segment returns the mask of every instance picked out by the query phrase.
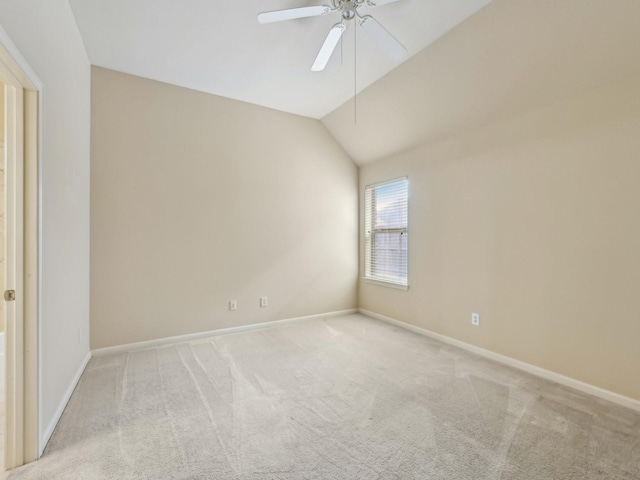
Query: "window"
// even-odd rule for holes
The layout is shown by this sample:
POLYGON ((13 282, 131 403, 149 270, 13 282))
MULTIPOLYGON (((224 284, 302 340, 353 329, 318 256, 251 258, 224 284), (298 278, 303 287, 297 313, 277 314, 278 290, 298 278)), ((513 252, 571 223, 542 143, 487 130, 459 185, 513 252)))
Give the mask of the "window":
POLYGON ((404 288, 408 287, 408 179, 404 178, 365 187, 365 280, 376 282, 381 282, 404 288))

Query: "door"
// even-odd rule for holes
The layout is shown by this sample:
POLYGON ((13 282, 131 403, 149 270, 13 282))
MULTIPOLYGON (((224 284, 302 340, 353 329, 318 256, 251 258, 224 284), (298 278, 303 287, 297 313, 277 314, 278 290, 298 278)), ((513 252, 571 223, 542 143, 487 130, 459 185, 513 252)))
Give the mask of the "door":
POLYGON ((22 257, 20 249, 22 244, 22 207, 20 186, 22 182, 23 134, 24 91, 14 77, 5 71, 3 76, 5 85, 5 206, 5 290, 4 294, 7 354, 6 359, 6 379, 5 464, 6 468, 13 468, 18 463, 17 459, 22 456, 22 429, 19 423, 22 416, 23 400, 23 347, 24 343, 22 314, 23 310, 22 279, 22 264, 16 260, 22 257))
POLYGON ((4 172, 5 194, 5 290, 3 294, 5 305, 5 413, 5 433, 4 463, 5 469, 11 469, 36 459, 39 451, 37 425, 38 397, 37 367, 38 349, 38 247, 39 243, 38 186, 38 92, 33 88, 26 76, 4 47, 5 43, 0 34, 0 79, 4 85, 4 112, 5 118, 4 137, 5 167, 4 172))

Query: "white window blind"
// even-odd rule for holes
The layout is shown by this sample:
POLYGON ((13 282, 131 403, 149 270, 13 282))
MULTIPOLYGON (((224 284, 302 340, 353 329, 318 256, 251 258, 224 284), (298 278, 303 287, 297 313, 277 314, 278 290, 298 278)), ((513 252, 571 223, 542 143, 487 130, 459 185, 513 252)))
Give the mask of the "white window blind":
POLYGON ((404 286, 408 286, 408 179, 404 178, 365 187, 365 279, 384 282, 404 286))

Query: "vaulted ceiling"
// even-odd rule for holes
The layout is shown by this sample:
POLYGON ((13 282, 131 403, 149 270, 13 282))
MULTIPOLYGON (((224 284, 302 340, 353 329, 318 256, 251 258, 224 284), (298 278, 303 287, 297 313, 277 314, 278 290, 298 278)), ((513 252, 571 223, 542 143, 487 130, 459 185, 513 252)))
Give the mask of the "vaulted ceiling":
MULTIPOLYGON (((91 64, 313 118, 322 118, 354 95, 354 40, 357 45, 357 89, 361 91, 400 64, 390 59, 358 28, 349 28, 324 72, 312 73, 310 68, 331 27, 341 19, 338 12, 323 16, 262 25, 257 22, 259 12, 322 4, 330 4, 332 0, 271 0, 249 1, 207 0, 69 0, 85 43, 91 64)), ((489 0, 402 0, 394 3, 374 8, 362 6, 362 12, 374 16, 406 46, 411 57, 491 1, 489 0)))
POLYGON ((371 86, 357 97, 357 121, 354 121, 354 104, 350 101, 322 119, 323 123, 356 162, 362 164, 380 159, 427 142, 434 142, 475 128, 487 122, 503 119, 611 84, 632 77, 640 81, 640 0, 495 0, 476 14, 371 86))
POLYGON ((409 58, 400 64, 391 60, 375 47, 363 32, 350 28, 323 73, 311 73, 310 67, 331 26, 339 21, 339 14, 261 25, 256 18, 259 12, 328 3, 332 0, 267 0, 240 2, 213 0, 70 0, 92 64, 321 120, 356 163, 361 165, 429 141, 435 141, 494 119, 503 118, 631 76, 640 79, 640 0, 402 0, 378 8, 362 7, 387 27, 409 50, 409 58), (357 66, 354 70, 354 39, 357 45, 357 66), (357 103, 351 100, 357 90, 357 103))

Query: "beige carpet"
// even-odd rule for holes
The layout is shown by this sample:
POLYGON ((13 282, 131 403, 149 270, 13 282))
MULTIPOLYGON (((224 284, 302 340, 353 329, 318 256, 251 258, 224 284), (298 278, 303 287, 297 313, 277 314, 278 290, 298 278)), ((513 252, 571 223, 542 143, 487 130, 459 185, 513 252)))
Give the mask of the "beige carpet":
POLYGON ((11 474, 10 479, 205 479, 298 480, 309 479, 574 480, 640 480, 640 414, 513 370, 404 330, 358 315, 303 323, 91 360, 42 459, 11 474))

